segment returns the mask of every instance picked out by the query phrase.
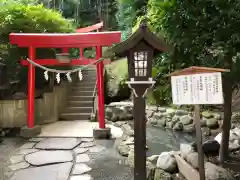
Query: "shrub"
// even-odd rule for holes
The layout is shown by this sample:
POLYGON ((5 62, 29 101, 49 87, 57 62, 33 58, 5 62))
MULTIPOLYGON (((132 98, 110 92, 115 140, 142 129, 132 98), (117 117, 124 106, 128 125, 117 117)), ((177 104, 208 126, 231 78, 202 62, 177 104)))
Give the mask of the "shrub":
MULTIPOLYGON (((43 7, 43 5, 24 4, 22 1, 17 1, 10 3, 4 0, 0 0, 1 5, 0 14, 0 61, 4 62, 7 66, 8 70, 8 75, 11 79, 14 78, 20 78, 20 83, 26 87, 27 83, 27 68, 22 68, 19 64, 20 59, 26 57, 28 53, 27 48, 18 48, 15 46, 9 44, 9 34, 13 32, 18 33, 22 32, 25 33, 61 32, 73 32, 74 30, 70 22, 62 17, 59 13, 43 7), (17 69, 19 70, 19 73, 16 73, 17 69)), ((45 57, 54 56, 56 52, 52 49, 37 49, 37 58, 41 57, 41 58, 45 57)), ((44 82, 43 73, 38 67, 36 70, 36 86, 37 88, 42 86, 44 82)))

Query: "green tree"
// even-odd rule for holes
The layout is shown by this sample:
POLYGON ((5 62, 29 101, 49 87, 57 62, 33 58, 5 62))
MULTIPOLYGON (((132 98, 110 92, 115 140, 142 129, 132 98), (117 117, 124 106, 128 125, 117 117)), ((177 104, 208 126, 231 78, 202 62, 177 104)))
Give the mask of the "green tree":
MULTIPOLYGON (((37 5, 25 4, 26 0, 22 1, 17 1, 10 3, 12 1, 4 1, 7 3, 3 3, 0 10, 0 61, 7 65, 9 79, 19 79, 21 84, 25 88, 27 84, 27 68, 23 68, 19 63, 20 59, 26 57, 28 54, 26 48, 19 48, 10 44, 9 43, 9 34, 13 32, 20 33, 18 32, 31 33, 54 32, 75 32, 70 22, 62 17, 59 13, 45 8, 41 5, 37 5), (19 73, 15 72, 19 71, 19 73)), ((37 56, 38 58, 54 56, 56 52, 51 49, 37 49, 37 56)), ((42 72, 37 67, 36 72, 36 87, 41 88, 45 82, 42 72)), ((4 2, 2 0, 0 2, 4 2)))
POLYGON ((231 125, 231 117, 232 113, 231 109, 232 95, 233 86, 236 81, 238 81, 236 74, 239 74, 239 68, 236 68, 236 62, 238 65, 238 58, 240 38, 240 13, 239 15, 240 7, 240 1, 236 0, 229 0, 225 1, 219 0, 191 0, 193 1, 185 0, 175 0, 161 1, 151 0, 151 4, 157 5, 154 11, 153 6, 151 6, 150 17, 153 26, 155 30, 163 32, 168 42, 172 44, 174 51, 174 57, 175 63, 180 62, 181 66, 201 65, 206 66, 227 68, 231 70, 231 73, 225 74, 223 77, 224 105, 224 111, 223 138, 220 155, 221 162, 223 162, 227 156, 228 148, 229 132, 231 125))

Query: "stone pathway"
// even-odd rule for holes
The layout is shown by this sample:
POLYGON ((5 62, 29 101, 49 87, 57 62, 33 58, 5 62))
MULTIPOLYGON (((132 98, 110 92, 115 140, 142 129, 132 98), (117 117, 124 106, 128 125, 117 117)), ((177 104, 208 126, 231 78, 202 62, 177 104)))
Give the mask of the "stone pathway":
POLYGON ((13 175, 10 180, 24 180, 28 179, 35 180, 98 180, 132 180, 132 170, 128 167, 119 163, 121 158, 117 153, 114 146, 114 140, 96 141, 92 138, 33 138, 17 150, 17 151, 14 155, 10 157, 10 163, 9 167, 13 173, 13 175))

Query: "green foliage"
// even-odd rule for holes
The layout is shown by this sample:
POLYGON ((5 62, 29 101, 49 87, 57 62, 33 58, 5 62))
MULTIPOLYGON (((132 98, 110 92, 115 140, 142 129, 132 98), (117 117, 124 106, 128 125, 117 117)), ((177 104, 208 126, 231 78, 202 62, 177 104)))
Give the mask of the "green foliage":
POLYGON ((240 7, 240 2, 236 0, 222 1, 221 0, 207 1, 203 0, 190 2, 186 0, 173 0, 158 2, 152 0, 153 4, 151 14, 151 21, 156 30, 164 33, 166 38, 172 45, 178 54, 178 60, 185 64, 187 66, 194 65, 217 66, 224 67, 223 57, 228 56, 234 57, 239 51, 240 36, 239 35, 240 25, 235 23, 240 21, 240 17, 239 13, 240 7), (156 4, 158 8, 156 13, 156 4))
POLYGON ((133 1, 129 0, 120 0, 118 4, 118 9, 117 18, 120 30, 124 31, 123 32, 123 40, 124 40, 132 33, 132 29, 134 26, 138 21, 138 17, 145 15, 146 10, 147 0, 137 0, 133 1))
MULTIPOLYGON (((240 9, 240 1, 234 0, 223 1, 221 0, 202 0, 198 1, 178 0, 170 0, 166 1, 162 0, 148 0, 148 16, 151 29, 157 34, 164 35, 166 42, 172 45, 172 51, 165 61, 157 61, 160 62, 154 65, 158 72, 163 72, 163 74, 168 74, 173 71, 191 66, 200 66, 213 67, 230 68, 231 70, 230 76, 237 83, 240 81, 239 77, 240 73, 238 63, 239 65, 240 23, 240 17, 239 13, 240 9)), ((171 82, 165 82, 166 86, 171 82)), ((158 96, 160 96, 161 92, 157 92, 158 96)), ((160 86, 161 87, 165 87, 164 85, 160 86)), ((163 92, 167 92, 164 89, 163 92)))
MULTIPOLYGON (((65 19, 57 12, 45 8, 41 5, 24 4, 33 1, 27 0, 29 1, 15 1, 14 3, 10 3, 10 1, 1 0, 2 5, 0 11, 0 60, 4 62, 7 66, 10 78, 11 79, 20 78, 21 85, 27 85, 27 68, 22 68, 19 64, 20 59, 27 56, 27 49, 23 48, 19 48, 15 46, 9 44, 9 34, 13 32, 20 33, 18 32, 30 33, 53 32, 73 32, 74 30, 70 22, 65 19)), ((46 57, 53 56, 56 52, 52 50, 41 49, 37 49, 37 57, 46 57)), ((43 73, 37 67, 36 72, 36 88, 41 87, 44 82, 43 73)))
POLYGON ((168 56, 167 52, 156 57, 154 62, 154 66, 152 71, 152 75, 154 78, 156 82, 156 83, 152 91, 152 95, 155 100, 155 103, 161 105, 166 105, 170 103, 171 101, 171 91, 170 80, 168 76, 165 75, 169 74, 172 70, 172 64, 171 66, 169 59, 170 61, 169 54, 168 56))
POLYGON ((116 29, 117 25, 116 20, 116 16, 115 16, 117 9, 117 0, 90 0, 92 1, 86 0, 39 0, 39 2, 43 3, 45 7, 50 8, 54 10, 57 10, 62 13, 63 16, 69 19, 72 19, 77 26, 78 27, 85 27, 94 24, 102 19, 105 23, 105 27, 109 30, 116 29))

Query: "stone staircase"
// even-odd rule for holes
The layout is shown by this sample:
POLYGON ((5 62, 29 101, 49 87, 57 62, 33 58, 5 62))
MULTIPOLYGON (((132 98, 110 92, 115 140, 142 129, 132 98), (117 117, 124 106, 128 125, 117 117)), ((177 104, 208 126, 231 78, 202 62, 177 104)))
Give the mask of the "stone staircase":
POLYGON ((81 81, 78 80, 73 86, 68 97, 68 103, 65 109, 60 115, 60 119, 59 120, 69 121, 80 120, 89 120, 92 112, 93 106, 93 100, 94 92, 96 84, 96 68, 92 68, 83 71, 83 80, 81 81))

